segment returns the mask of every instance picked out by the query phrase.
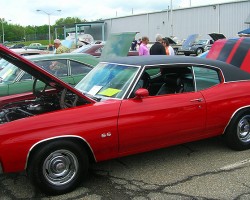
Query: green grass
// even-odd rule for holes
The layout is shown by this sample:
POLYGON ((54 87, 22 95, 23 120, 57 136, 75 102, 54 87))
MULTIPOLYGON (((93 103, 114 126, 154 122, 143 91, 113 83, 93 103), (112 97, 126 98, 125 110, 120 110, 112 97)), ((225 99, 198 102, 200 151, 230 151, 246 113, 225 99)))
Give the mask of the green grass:
POLYGON ((25 41, 15 42, 9 42, 8 45, 9 46, 13 44, 24 44, 26 46, 30 45, 32 43, 41 43, 43 45, 49 45, 49 44, 48 40, 37 40, 33 41, 29 41, 23 42, 25 41))

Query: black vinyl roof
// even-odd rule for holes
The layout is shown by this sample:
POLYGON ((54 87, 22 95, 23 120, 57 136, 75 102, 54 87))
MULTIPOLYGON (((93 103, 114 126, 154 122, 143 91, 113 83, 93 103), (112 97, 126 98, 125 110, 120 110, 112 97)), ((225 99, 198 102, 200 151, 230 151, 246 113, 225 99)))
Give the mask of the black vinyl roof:
POLYGON ((169 65, 173 64, 188 65, 205 65, 219 68, 222 72, 224 76, 226 82, 230 81, 249 80, 250 80, 250 73, 248 73, 235 66, 226 63, 221 61, 203 58, 196 57, 180 56, 175 56, 155 55, 151 55, 149 56, 137 56, 119 57, 108 59, 102 60, 102 62, 117 63, 117 64, 134 65, 144 67, 144 66, 155 65, 169 65))

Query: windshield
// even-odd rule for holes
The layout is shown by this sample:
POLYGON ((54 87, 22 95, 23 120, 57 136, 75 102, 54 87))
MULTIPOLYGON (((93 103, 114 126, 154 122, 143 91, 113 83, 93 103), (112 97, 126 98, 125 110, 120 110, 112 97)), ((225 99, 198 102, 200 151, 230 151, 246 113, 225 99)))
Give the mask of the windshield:
POLYGON ((3 82, 13 82, 18 75, 21 71, 19 68, 10 63, 8 63, 0 72, 0 83, 3 82))
POLYGON ((1 70, 10 63, 4 59, 0 59, 0 70, 1 70))
POLYGON ((114 98, 122 98, 128 89, 129 86, 135 77, 135 76, 139 70, 139 67, 133 66, 120 65, 107 63, 100 63, 86 76, 74 87, 79 90, 86 95, 93 96, 97 98, 107 97, 114 98))
POLYGON ((205 44, 203 45, 207 44, 207 40, 199 40, 195 43, 198 44, 205 44))

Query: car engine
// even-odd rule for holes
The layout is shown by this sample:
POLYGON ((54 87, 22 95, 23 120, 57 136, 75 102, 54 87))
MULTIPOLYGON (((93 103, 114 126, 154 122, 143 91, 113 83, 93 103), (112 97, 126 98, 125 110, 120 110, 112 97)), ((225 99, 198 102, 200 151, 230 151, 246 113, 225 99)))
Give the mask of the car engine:
POLYGON ((6 104, 0 111, 0 124, 6 123, 12 121, 19 119, 28 117, 40 114, 57 110, 61 109, 60 106, 58 96, 54 95, 49 98, 37 98, 30 100, 19 101, 17 102, 6 104))
POLYGON ((58 110, 62 109, 66 109, 68 108, 86 104, 88 103, 87 101, 81 98, 80 98, 75 94, 65 89, 61 90, 63 91, 57 92, 59 91, 49 94, 45 94, 40 96, 33 99, 22 100, 20 101, 15 102, 11 102, 3 106, 0 110, 0 124, 2 124, 16 120, 41 114, 58 110))

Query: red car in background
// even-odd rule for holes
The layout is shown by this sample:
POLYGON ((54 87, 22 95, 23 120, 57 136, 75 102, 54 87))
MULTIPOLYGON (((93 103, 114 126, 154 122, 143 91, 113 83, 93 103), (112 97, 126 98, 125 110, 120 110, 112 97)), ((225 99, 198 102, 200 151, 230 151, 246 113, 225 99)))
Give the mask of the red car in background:
MULTIPOLYGON (((103 49, 104 48, 104 44, 88 44, 90 45, 85 45, 71 52, 80 53, 84 53, 92 55, 98 57, 100 57, 103 49)), ((137 51, 129 51, 128 54, 128 56, 138 56, 139 54, 139 52, 137 51)))

